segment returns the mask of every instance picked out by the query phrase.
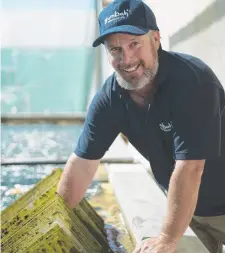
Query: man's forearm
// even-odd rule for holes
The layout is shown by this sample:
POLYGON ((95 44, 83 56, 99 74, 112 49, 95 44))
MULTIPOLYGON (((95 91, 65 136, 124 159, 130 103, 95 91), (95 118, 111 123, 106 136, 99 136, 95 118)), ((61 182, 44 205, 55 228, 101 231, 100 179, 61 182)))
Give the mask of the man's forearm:
POLYGON ((169 189, 168 194, 168 211, 167 216, 163 225, 162 235, 170 241, 177 242, 182 236, 189 225, 195 210, 198 197, 199 187, 200 187, 201 177, 203 170, 204 166, 204 162, 199 164, 193 163, 190 161, 188 165, 184 165, 184 161, 177 161, 175 169, 171 177, 169 189))
POLYGON ((88 160, 82 159, 78 157, 74 154, 72 154, 68 160, 58 185, 57 190, 58 194, 64 199, 68 206, 72 208, 76 206, 81 200, 84 196, 93 178, 98 166, 99 161, 97 160, 88 160))

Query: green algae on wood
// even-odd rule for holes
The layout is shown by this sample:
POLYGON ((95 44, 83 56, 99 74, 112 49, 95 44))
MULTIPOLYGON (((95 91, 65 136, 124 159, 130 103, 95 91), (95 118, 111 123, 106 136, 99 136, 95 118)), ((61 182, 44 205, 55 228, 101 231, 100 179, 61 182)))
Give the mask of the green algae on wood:
POLYGON ((33 206, 32 204, 39 196, 43 194, 49 189, 53 187, 54 184, 55 186, 60 178, 62 171, 61 169, 54 169, 51 174, 36 184, 34 188, 29 191, 20 198, 13 203, 9 207, 2 211, 1 218, 1 224, 3 225, 17 215, 20 211, 26 207, 31 210, 33 206))
MULTIPOLYGON (((98 241, 95 238, 88 230, 73 212, 66 207, 63 203, 59 197, 57 200, 50 205, 23 227, 6 242, 2 247, 3 253, 5 249, 5 252, 26 252, 33 243, 40 241, 42 236, 54 229, 61 229, 68 238, 73 238, 74 246, 78 249, 83 249, 79 252, 101 252, 103 249, 102 244, 98 241)), ((103 246, 107 247, 107 243, 103 246)), ((53 249, 56 245, 52 245, 53 249)), ((51 243, 52 239, 51 240, 49 243, 51 243)))
POLYGON ((44 252, 66 252, 101 253, 112 252, 108 245, 106 236, 104 232, 104 221, 95 212, 93 208, 83 199, 76 209, 69 209, 60 196, 55 191, 62 171, 58 168, 49 176, 44 179, 7 209, 2 212, 2 233, 1 248, 3 253, 44 252))
POLYGON ((2 216, 2 229, 4 232, 2 235, 2 243, 15 233, 39 213, 41 209, 45 208, 48 205, 54 200, 56 196, 55 194, 58 180, 59 180, 61 175, 61 171, 62 170, 58 169, 53 171, 50 175, 38 183, 34 188, 29 191, 9 207, 3 211, 2 216))

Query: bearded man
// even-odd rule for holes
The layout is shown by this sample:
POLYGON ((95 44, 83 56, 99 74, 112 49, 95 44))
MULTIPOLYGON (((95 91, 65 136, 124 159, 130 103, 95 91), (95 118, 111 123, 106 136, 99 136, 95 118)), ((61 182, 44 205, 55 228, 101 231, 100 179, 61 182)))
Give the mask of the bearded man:
POLYGON ((102 43, 106 49, 110 63, 115 71, 105 82, 103 86, 95 96, 89 108, 82 133, 75 150, 69 158, 58 186, 58 193, 63 197, 70 207, 75 207, 83 197, 94 176, 100 160, 103 156, 119 133, 123 133, 133 145, 150 163, 154 176, 161 187, 168 192, 168 212, 162 227, 161 233, 156 237, 147 239, 135 249, 133 253, 175 253, 176 246, 189 224, 211 253, 222 253, 222 246, 225 242, 225 101, 224 90, 218 79, 209 66, 199 59, 193 56, 162 50, 159 31, 154 14, 148 6, 140 0, 116 0, 103 9, 99 16, 100 35, 93 43, 94 48, 102 43))

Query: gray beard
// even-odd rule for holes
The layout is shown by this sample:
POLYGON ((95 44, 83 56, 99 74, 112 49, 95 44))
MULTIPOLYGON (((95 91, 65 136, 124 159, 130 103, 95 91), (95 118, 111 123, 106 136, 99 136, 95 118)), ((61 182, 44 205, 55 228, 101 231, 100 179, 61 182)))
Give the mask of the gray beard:
POLYGON ((151 83, 155 77, 158 71, 159 63, 158 64, 158 59, 156 59, 154 66, 152 69, 145 69, 143 74, 137 84, 133 84, 125 80, 124 79, 118 72, 115 72, 116 78, 119 85, 123 88, 127 90, 138 90, 143 88, 147 85, 151 83))

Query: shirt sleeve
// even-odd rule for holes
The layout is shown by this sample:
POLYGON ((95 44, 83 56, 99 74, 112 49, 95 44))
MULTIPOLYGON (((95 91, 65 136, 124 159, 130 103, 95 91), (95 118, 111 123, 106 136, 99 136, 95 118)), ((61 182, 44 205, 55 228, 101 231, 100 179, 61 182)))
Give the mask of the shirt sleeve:
POLYGON ((213 158, 220 155, 221 143, 221 116, 224 105, 224 90, 216 84, 211 82, 212 83, 197 84, 188 88, 183 90, 173 104, 172 117, 173 129, 174 160, 196 160, 213 158))
POLYGON ((79 138, 75 151, 74 151, 76 155, 85 159, 96 160, 102 158, 119 133, 119 126, 118 122, 119 122, 116 118, 115 112, 116 108, 112 106, 112 101, 106 93, 103 88, 95 95, 89 107, 87 115, 82 132, 79 138))

